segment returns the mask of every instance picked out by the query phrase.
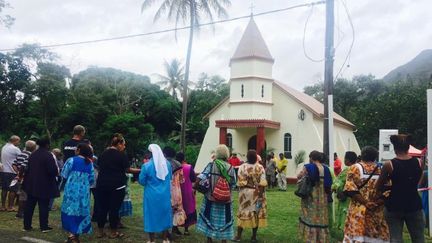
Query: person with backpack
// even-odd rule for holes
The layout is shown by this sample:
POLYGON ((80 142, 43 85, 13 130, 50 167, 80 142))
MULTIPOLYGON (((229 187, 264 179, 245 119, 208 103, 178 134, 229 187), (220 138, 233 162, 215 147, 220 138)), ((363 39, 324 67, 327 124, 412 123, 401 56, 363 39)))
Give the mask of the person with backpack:
POLYGON ((220 240, 224 243, 234 238, 234 227, 233 229, 234 220, 232 204, 232 190, 236 184, 236 177, 234 168, 227 162, 229 155, 229 148, 225 145, 221 144, 216 147, 215 152, 215 159, 209 163, 198 177, 195 186, 197 190, 205 195, 198 218, 197 230, 205 235, 208 243, 213 242, 213 239, 220 240))

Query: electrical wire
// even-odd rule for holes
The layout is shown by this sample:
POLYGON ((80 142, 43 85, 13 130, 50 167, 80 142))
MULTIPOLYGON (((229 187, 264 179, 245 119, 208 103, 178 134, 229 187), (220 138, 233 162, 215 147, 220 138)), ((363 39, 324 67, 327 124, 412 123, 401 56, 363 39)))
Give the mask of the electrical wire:
POLYGON ((349 49, 343 63, 340 68, 337 74, 334 78, 333 81, 336 81, 339 76, 343 70, 347 62, 351 55, 352 50, 355 42, 355 29, 347 6, 345 1, 343 0, 339 0, 342 2, 342 6, 343 5, 352 30, 352 41, 349 49))
MULTIPOLYGON (((52 48, 68 46, 87 44, 95 43, 112 41, 133 38, 152 35, 165 33, 170 32, 174 32, 180 30, 190 29, 193 26, 183 26, 185 27, 172 28, 163 30, 155 31, 144 33, 120 36, 90 40, 82 41, 71 42, 46 45, 41 45, 40 48, 52 48)), ((324 1, 317 1, 308 3, 296 5, 290 7, 273 10, 263 12, 252 15, 254 16, 259 16, 271 14, 285 11, 303 7, 312 7, 316 5, 319 5, 327 3, 324 1)), ((231 22, 242 19, 250 18, 251 15, 242 16, 229 19, 214 21, 194 26, 195 27, 199 27, 213 25, 222 23, 231 22)), ((7 48, 5 49, 0 49, 0 52, 4 52, 13 51, 17 50, 19 48, 7 48)))
POLYGON ((303 32, 303 42, 302 40, 303 51, 306 58, 313 62, 321 62, 325 60, 325 58, 319 59, 315 59, 309 56, 306 50, 305 44, 306 34, 307 26, 311 16, 312 16, 313 11, 314 7, 315 6, 311 6, 310 12, 309 13, 306 19, 303 32))

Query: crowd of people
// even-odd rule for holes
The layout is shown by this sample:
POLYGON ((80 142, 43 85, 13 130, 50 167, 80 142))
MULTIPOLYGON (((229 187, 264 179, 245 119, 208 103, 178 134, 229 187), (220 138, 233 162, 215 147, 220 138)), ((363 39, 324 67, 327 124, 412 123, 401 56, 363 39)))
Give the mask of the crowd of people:
POLYGON ((359 158, 352 150, 345 153, 345 167, 335 178, 336 170, 329 169, 325 164, 325 155, 316 151, 309 153, 310 163, 305 165, 298 177, 300 180, 307 177, 311 183, 312 190, 309 196, 301 199, 300 235, 304 242, 329 242, 329 228, 331 221, 329 216, 332 200, 329 196, 334 192, 338 201, 334 226, 338 229, 343 229, 344 235, 343 242, 403 242, 403 229, 405 223, 412 242, 419 243, 425 242, 424 232, 425 228, 425 217, 420 196, 418 190, 426 163, 417 158, 413 158, 407 153, 412 139, 409 135, 400 134, 389 137, 396 153, 396 158, 382 163, 378 161, 378 151, 373 147, 367 146, 362 149, 359 158))
MULTIPOLYGON (((76 125, 73 130, 73 137, 64 143, 62 149, 50 149, 50 141, 44 138, 26 141, 23 151, 19 150, 20 137, 13 135, 1 150, 2 171, 1 175, 2 195, 1 211, 16 212, 16 218, 23 218, 23 231, 31 231, 33 214, 37 204, 39 208, 39 227, 42 232, 48 232, 52 230, 49 224, 49 214, 55 200, 62 190, 61 215, 62 228, 68 233, 66 242, 80 242, 80 235, 93 233, 92 222, 96 222, 97 227, 96 238, 122 239, 125 235, 120 231, 123 226, 121 218, 133 215, 129 184, 130 179, 134 178, 144 187, 143 202, 143 218, 144 232, 148 233, 148 243, 156 242, 156 234, 160 235, 164 243, 171 242, 175 236, 189 235, 189 227, 196 224, 196 231, 204 235, 209 243, 215 240, 241 242, 244 229, 252 229, 251 242, 258 242, 258 229, 267 226, 267 207, 266 188, 278 186, 281 191, 287 191, 287 160, 282 152, 278 157, 270 153, 262 160, 255 150, 249 150, 246 155, 246 161, 242 161, 224 145, 218 145, 209 157, 209 162, 201 173, 196 174, 192 165, 187 163, 184 154, 169 147, 162 148, 156 144, 150 144, 142 164, 134 169, 125 152, 127 140, 120 134, 114 134, 107 148, 97 157, 89 140, 84 139, 86 130, 82 125, 76 125), (233 190, 238 190, 238 210, 234 214, 233 203, 233 190), (195 198, 197 191, 205 196, 198 211, 195 198), (104 231, 108 222, 109 232, 104 231), (93 194, 93 207, 90 203, 93 194)), ((378 163, 378 151, 369 145, 362 149, 360 156, 351 151, 345 152, 344 165, 335 153, 335 166, 330 169, 325 155, 318 151, 310 151, 309 158, 298 175, 299 186, 304 183, 308 189, 306 196, 301 196, 301 207, 299 221, 299 237, 305 242, 330 242, 329 229, 331 225, 337 229, 344 231, 344 242, 402 242, 402 230, 405 222, 413 242, 424 242, 425 219, 421 201, 417 189, 422 178, 425 163, 408 155, 411 136, 401 134, 390 137, 396 153, 394 160, 378 163), (333 194, 337 200, 335 221, 330 216, 333 194)))

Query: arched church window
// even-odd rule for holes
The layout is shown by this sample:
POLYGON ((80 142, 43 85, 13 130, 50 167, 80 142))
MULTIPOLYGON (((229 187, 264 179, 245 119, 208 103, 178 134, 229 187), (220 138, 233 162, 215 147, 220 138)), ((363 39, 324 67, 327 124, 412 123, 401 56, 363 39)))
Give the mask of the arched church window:
POLYGON ((227 147, 232 148, 232 134, 230 133, 228 133, 226 137, 226 143, 227 147))
POLYGON ((244 86, 242 83, 241 88, 241 96, 243 99, 244 95, 244 86))
POLYGON ((261 96, 264 97, 264 85, 262 85, 261 90, 261 96))
POLYGON ((287 158, 290 159, 292 158, 292 137, 290 133, 285 133, 284 136, 284 153, 287 158))

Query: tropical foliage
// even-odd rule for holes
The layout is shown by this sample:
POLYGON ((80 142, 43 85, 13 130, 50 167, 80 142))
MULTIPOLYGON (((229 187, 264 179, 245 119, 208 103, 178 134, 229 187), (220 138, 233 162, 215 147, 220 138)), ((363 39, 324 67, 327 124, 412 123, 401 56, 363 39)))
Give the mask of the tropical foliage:
MULTIPOLYGON (((201 20, 204 16, 213 21, 214 15, 215 14, 219 17, 226 17, 227 13, 225 7, 230 6, 231 2, 230 0, 161 0, 162 3, 158 9, 154 17, 154 21, 157 21, 163 14, 167 14, 168 20, 176 22, 175 23, 176 28, 180 22, 189 23, 190 28, 189 31, 189 38, 188 42, 184 77, 182 87, 188 87, 191 58, 194 35, 194 30, 199 28, 201 20)), ((188 95, 188 89, 184 88, 182 91, 182 101, 181 124, 181 131, 180 138, 181 150, 185 153, 186 135, 188 95)), ((156 0, 144 0, 141 10, 143 11, 155 4, 156 0)))
MULTIPOLYGON (((341 115, 356 125, 357 129, 355 133, 357 139, 361 146, 368 145, 378 146, 379 129, 397 129, 401 132, 409 133, 413 135, 415 139, 415 145, 422 148, 426 145, 427 123, 426 88, 432 88, 432 79, 411 79, 395 80, 391 82, 386 82, 369 75, 365 76, 355 76, 352 80, 342 79, 337 80, 334 84, 334 110, 341 115)), ((321 101, 323 97, 322 88, 322 83, 303 88, 306 93, 321 101)))

